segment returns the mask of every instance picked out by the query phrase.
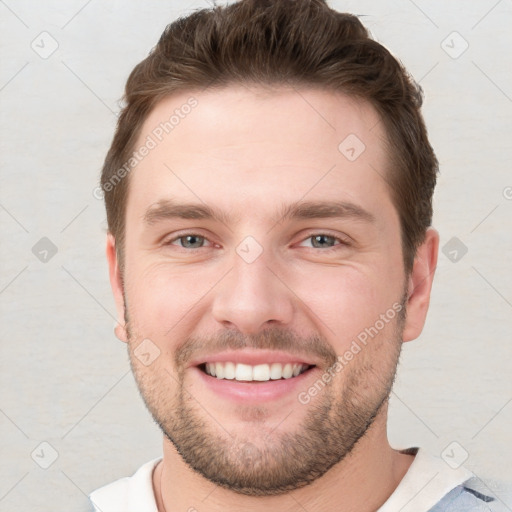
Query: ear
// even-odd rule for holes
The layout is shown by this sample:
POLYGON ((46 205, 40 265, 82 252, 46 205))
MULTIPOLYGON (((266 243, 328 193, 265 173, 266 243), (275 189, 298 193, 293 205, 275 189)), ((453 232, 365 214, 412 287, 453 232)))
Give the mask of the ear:
POLYGON ((119 268, 115 244, 115 238, 110 232, 107 234, 106 253, 109 269, 110 282, 115 301, 116 308, 119 320, 114 330, 115 333, 119 340, 126 342, 128 341, 125 316, 125 307, 123 293, 123 285, 121 273, 119 268))
POLYGON ((432 285, 438 257, 439 235, 437 231, 432 228, 428 228, 426 234, 424 242, 418 247, 415 258, 412 270, 408 280, 408 297, 406 309, 407 315, 403 335, 404 342, 416 339, 421 333, 424 326, 429 305, 432 285))

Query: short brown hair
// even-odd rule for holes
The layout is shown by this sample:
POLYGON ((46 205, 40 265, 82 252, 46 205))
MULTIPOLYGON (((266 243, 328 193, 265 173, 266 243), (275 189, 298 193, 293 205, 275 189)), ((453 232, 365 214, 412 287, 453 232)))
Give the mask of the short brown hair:
POLYGON ((429 141, 420 108, 422 104, 422 91, 398 60, 385 48, 370 37, 368 32, 356 16, 335 11, 323 0, 242 0, 229 5, 199 10, 168 25, 148 57, 135 66, 128 79, 123 99, 125 104, 120 114, 115 134, 102 169, 101 184, 104 193, 109 231, 114 235, 121 270, 123 266, 123 252, 129 176, 119 180, 119 170, 126 166, 145 120, 152 109, 160 100, 178 92, 209 87, 223 87, 233 84, 257 84, 267 86, 317 87, 343 93, 369 102, 377 111, 384 125, 389 159, 389 170, 386 177, 392 199, 400 218, 403 256, 406 273, 411 270, 417 248, 422 242, 432 219, 432 196, 435 188, 438 163, 429 141))

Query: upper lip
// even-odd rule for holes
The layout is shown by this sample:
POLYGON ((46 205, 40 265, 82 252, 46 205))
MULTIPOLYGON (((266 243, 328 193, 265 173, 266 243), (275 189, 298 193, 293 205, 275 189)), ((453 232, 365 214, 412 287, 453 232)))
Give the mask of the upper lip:
POLYGON ((312 365, 317 365, 318 362, 310 357, 299 354, 295 354, 281 351, 261 349, 239 349, 237 350, 223 351, 199 356, 190 362, 189 367, 198 366, 205 363, 226 362, 240 363, 254 366, 259 364, 282 363, 296 363, 312 365))

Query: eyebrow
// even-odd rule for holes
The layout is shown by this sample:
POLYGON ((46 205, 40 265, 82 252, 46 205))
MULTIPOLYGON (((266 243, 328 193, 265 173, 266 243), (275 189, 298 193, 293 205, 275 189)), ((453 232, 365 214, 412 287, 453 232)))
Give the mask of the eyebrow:
MULTIPOLYGON (((351 218, 373 224, 377 219, 372 213, 353 203, 342 201, 299 201, 291 204, 283 204, 277 215, 278 223, 287 220, 300 220, 330 218, 351 218)), ((232 222, 238 222, 239 218, 234 218, 215 207, 209 206, 203 203, 183 203, 170 199, 163 199, 151 205, 146 211, 143 216, 144 223, 150 226, 162 221, 172 219, 213 220, 225 224, 232 222)))
POLYGON ((364 221, 370 223, 374 223, 376 219, 374 215, 368 211, 357 205, 349 202, 341 201, 301 201, 288 205, 284 205, 281 210, 281 220, 296 219, 337 218, 352 218, 364 221))

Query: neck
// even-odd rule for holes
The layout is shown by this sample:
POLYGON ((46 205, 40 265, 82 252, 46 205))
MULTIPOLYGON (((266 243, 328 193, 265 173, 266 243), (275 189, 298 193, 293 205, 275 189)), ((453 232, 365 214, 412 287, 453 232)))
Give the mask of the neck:
POLYGON ((193 471, 183 460, 170 441, 164 438, 164 455, 153 474, 153 484, 159 512, 174 510, 199 510, 203 512, 234 512, 242 509, 250 512, 271 509, 286 512, 294 512, 298 509, 314 512, 333 510, 340 512, 369 512, 377 510, 389 497, 397 487, 412 463, 414 456, 400 453, 389 445, 386 431, 387 405, 382 409, 372 425, 347 457, 310 485, 278 496, 257 497, 241 495, 220 487, 193 471))

